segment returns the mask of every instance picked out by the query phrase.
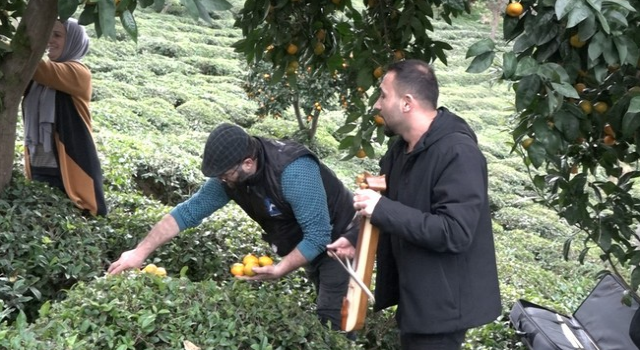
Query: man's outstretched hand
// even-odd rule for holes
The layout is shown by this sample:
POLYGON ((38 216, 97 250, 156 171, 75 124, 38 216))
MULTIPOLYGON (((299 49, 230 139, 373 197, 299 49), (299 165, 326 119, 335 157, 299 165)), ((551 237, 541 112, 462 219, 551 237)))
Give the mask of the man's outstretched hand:
POLYGON ((122 253, 119 259, 111 264, 108 269, 108 274, 117 274, 123 271, 130 269, 136 268, 140 268, 146 257, 141 254, 134 249, 122 253))

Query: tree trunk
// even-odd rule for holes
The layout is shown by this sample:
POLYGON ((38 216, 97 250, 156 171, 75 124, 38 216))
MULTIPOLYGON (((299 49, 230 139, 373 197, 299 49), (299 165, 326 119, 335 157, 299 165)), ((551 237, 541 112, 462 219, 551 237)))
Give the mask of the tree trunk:
POLYGON ((0 192, 7 186, 11 179, 15 148, 17 119, 18 111, 23 93, 34 73, 37 65, 44 53, 58 12, 58 0, 30 0, 26 8, 12 41, 13 52, 5 55, 0 60, 0 192))
POLYGON ((492 18, 491 19, 491 30, 490 37, 495 40, 496 35, 498 28, 500 24, 500 19, 502 14, 505 10, 508 2, 508 0, 494 0, 496 1, 491 1, 486 4, 491 13, 492 18))

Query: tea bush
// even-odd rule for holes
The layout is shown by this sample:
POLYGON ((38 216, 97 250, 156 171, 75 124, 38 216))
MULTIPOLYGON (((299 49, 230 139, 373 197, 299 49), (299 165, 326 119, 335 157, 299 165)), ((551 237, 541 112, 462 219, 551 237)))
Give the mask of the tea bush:
POLYGON ((182 349, 185 340, 205 349, 348 349, 358 347, 341 334, 329 331, 320 324, 310 304, 298 302, 297 298, 287 293, 286 283, 250 283, 242 281, 224 282, 207 281, 195 282, 176 276, 162 278, 154 275, 133 272, 115 276, 98 278, 90 282, 78 282, 69 292, 67 298, 59 303, 45 304, 41 310, 41 316, 35 323, 28 325, 21 320, 14 327, 0 326, 0 347, 7 349, 29 348, 34 350, 58 348, 73 349, 182 349))
POLYGON ((91 229, 97 220, 77 210, 65 194, 42 183, 26 183, 24 177, 14 176, 11 185, 0 195, 0 249, 3 253, 0 257, 0 298, 4 303, 3 307, 10 318, 14 317, 17 310, 23 310, 30 320, 37 316, 36 311, 40 304, 48 300, 60 300, 63 295, 62 291, 70 287, 77 281, 99 275, 106 264, 103 253, 107 250, 107 238, 91 229))

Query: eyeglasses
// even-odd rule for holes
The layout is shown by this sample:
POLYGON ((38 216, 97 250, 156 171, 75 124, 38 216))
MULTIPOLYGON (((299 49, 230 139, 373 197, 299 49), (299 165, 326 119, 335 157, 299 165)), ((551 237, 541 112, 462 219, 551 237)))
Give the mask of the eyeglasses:
POLYGON ((235 174, 240 168, 242 166, 243 162, 242 162, 235 167, 227 171, 221 175, 217 176, 218 179, 223 182, 227 182, 229 178, 235 174))

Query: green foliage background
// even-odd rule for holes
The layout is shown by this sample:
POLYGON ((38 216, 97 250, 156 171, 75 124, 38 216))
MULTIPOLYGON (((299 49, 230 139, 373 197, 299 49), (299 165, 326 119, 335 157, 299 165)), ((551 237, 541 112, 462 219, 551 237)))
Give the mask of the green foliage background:
MULTIPOLYGON (((96 32, 87 28, 94 40, 85 62, 93 72, 93 102, 94 134, 101 157, 110 212, 106 218, 83 217, 62 194, 37 183, 26 183, 21 174, 22 135, 20 130, 13 184, 0 195, 0 250, 6 252, 0 259, 0 347, 11 349, 181 349, 184 339, 209 349, 329 349, 355 347, 366 349, 399 349, 391 311, 371 315, 356 344, 347 345, 342 335, 324 330, 313 316, 313 290, 299 271, 275 283, 254 284, 233 281, 227 268, 247 253, 270 253, 260 238, 260 229, 233 205, 226 206, 197 228, 185 231, 150 257, 150 261, 166 268, 170 277, 163 279, 134 273, 104 278, 104 270, 121 252, 134 246, 163 214, 195 191, 204 179, 199 170, 200 156, 208 132, 223 120, 237 123, 257 135, 304 140, 291 113, 284 112, 280 119, 260 118, 254 112, 260 107, 246 97, 243 87, 247 67, 230 46, 241 37, 230 13, 218 13, 209 25, 192 19, 176 1, 159 14, 144 10, 135 11, 140 30, 137 43, 130 40, 123 29, 118 29, 115 40, 95 39, 96 32)), ((469 331, 465 349, 522 349, 505 316, 519 297, 568 313, 575 309, 595 283, 597 273, 605 267, 592 255, 582 264, 562 258, 563 240, 577 234, 552 212, 535 203, 536 194, 527 187, 531 181, 519 156, 512 154, 507 122, 513 111, 513 94, 507 85, 491 85, 491 74, 465 74, 469 61, 463 57, 469 44, 489 35, 488 14, 478 9, 451 25, 439 25, 433 35, 453 46, 447 65, 435 63, 441 86, 441 104, 464 117, 478 133, 481 147, 489 161, 490 191, 504 312, 493 324, 469 331)), ((377 170, 377 160, 385 147, 374 148, 377 157, 344 161, 336 131, 345 119, 341 110, 324 109, 320 115, 320 130, 311 146, 348 186, 357 173, 377 170)))

